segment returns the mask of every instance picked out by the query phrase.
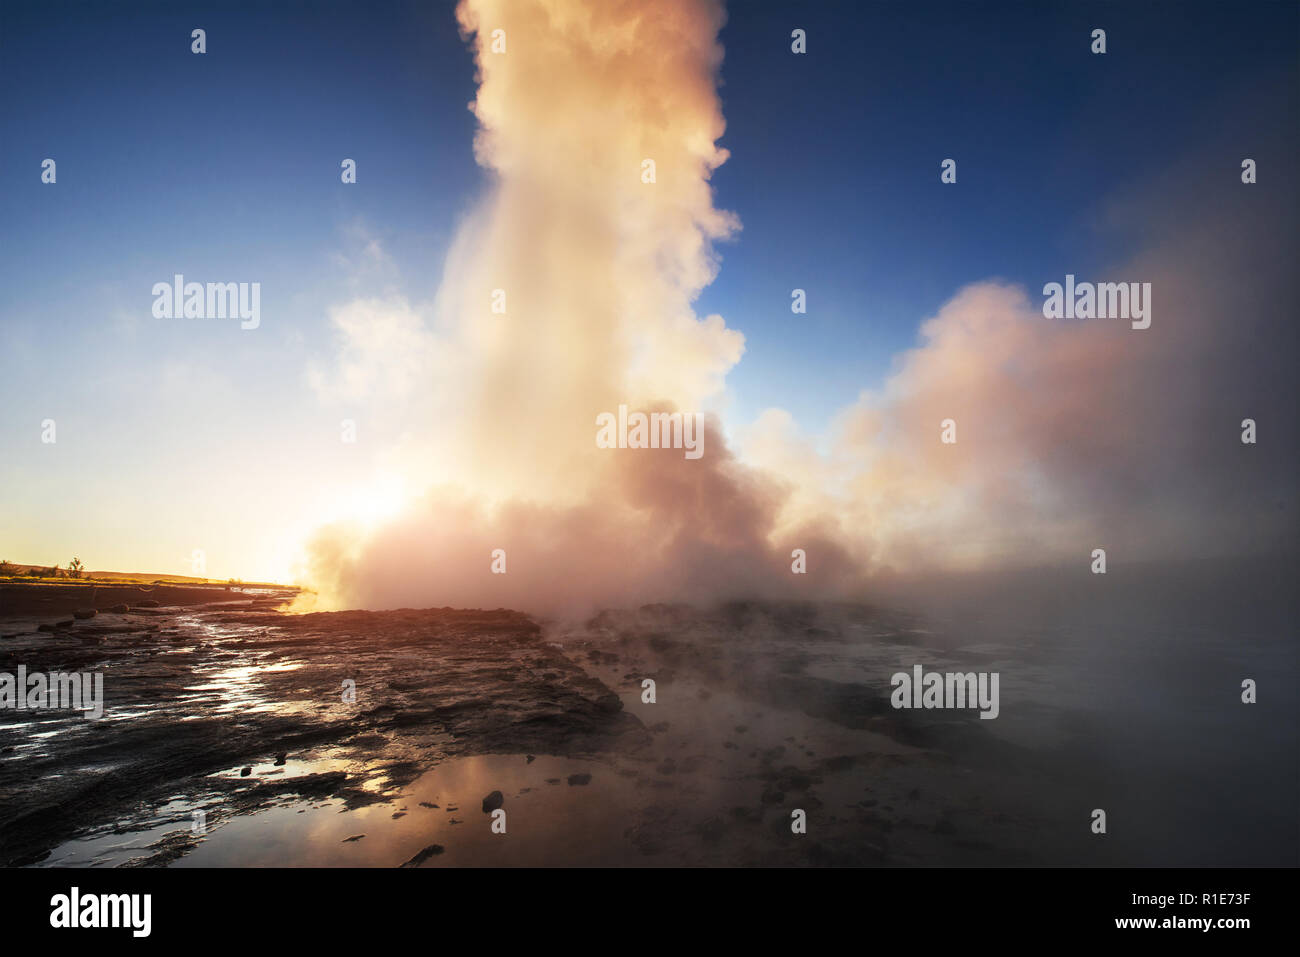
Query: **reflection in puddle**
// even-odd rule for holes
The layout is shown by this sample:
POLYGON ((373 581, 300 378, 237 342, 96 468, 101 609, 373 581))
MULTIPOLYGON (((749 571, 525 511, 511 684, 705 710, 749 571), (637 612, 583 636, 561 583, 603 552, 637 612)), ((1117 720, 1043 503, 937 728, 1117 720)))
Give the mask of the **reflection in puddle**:
MULTIPOLYGON (((302 668, 301 662, 276 660, 270 654, 246 651, 238 656, 238 664, 230 664, 227 658, 200 663, 192 670, 199 682, 184 686, 183 690, 191 693, 180 697, 186 702, 207 704, 207 714, 228 714, 234 712, 278 712, 284 710, 277 702, 267 696, 260 676, 270 673, 292 672, 302 668)), ((251 630, 217 625, 189 617, 180 617, 177 622, 186 630, 199 631, 207 638, 227 641, 249 636, 251 630)))
MULTIPOLYGON (((202 807, 211 823, 207 834, 173 866, 400 866, 434 844, 444 850, 429 854, 419 866, 543 866, 559 860, 578 865, 619 864, 637 858, 642 865, 655 863, 640 856, 624 835, 636 797, 631 783, 607 764, 559 758, 492 755, 451 759, 429 771, 387 799, 349 811, 341 800, 295 801, 254 813, 221 820, 221 806, 172 800, 146 822, 116 822, 115 829, 66 842, 41 863, 48 866, 114 866, 151 855, 150 846, 166 838, 182 839, 190 833, 193 811, 202 807), (504 795, 506 834, 491 832, 492 817, 482 811, 482 799, 497 789, 504 795), (589 774, 587 785, 576 783, 589 774)), ((252 775, 296 777, 344 768, 346 762, 326 759, 254 765, 252 775)), ((232 769, 213 777, 239 777, 242 769, 232 769)))
POLYGON ((561 643, 542 643, 512 619, 445 611, 361 613, 297 620, 273 629, 179 619, 195 652, 180 659, 133 639, 118 647, 109 722, 35 720, 25 715, 0 770, 12 771, 36 749, 59 757, 41 766, 65 777, 29 773, 23 799, 56 808, 89 792, 97 776, 113 771, 114 796, 50 837, 28 835, 29 853, 13 860, 63 866, 499 866, 980 864, 1162 862, 1281 858, 1265 844, 1293 814, 1294 778, 1245 793, 1232 788, 1262 757, 1294 755, 1294 731, 1274 727, 1266 738, 1251 713, 1217 691, 1225 665, 1293 674, 1293 649, 1246 646, 1235 634, 1181 629, 1175 641, 1130 630, 946 628, 933 640, 918 628, 838 628, 829 617, 800 619, 788 610, 751 628, 670 610, 637 612, 622 626, 612 615, 561 643), (888 705, 889 675, 919 663, 936 670, 999 672, 1005 710, 996 722, 939 713, 899 714, 888 705), (1078 794, 1116 786, 1149 795, 1126 839, 1118 835, 1099 852, 1070 815, 1078 794), (507 833, 494 834, 482 800, 496 790, 503 794, 507 833), (1215 808, 1231 808, 1230 820, 1259 822, 1205 833, 1204 822, 1215 808), (339 702, 339 679, 360 675, 360 704, 339 702), (806 840, 792 838, 790 815, 802 809, 813 826, 806 840), (644 702, 641 679, 656 676, 659 700, 644 702), (1204 765, 1186 760, 1191 747, 1214 760, 1204 765), (191 833, 195 811, 205 814, 206 832, 191 833))
POLYGON ((540 757, 530 763, 521 755, 488 755, 449 760, 418 778, 391 800, 348 811, 336 800, 291 805, 232 820, 177 862, 177 866, 399 866, 433 844, 444 849, 428 856, 421 866, 541 866, 561 859, 572 864, 624 863, 637 853, 623 836, 633 801, 630 787, 607 765, 585 761, 540 757), (507 833, 493 834, 490 816, 482 811, 482 800, 495 789, 503 792, 507 833), (592 775, 587 786, 569 785, 569 775, 592 775), (582 790, 580 801, 572 792, 582 790))

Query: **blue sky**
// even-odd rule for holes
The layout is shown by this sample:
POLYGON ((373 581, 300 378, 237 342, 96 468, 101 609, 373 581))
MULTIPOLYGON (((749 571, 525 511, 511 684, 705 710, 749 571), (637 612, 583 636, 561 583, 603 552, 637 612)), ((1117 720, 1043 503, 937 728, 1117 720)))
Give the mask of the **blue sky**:
MULTIPOLYGON (((1125 238, 1096 230, 1097 198, 1153 175, 1202 137, 1205 105, 1290 61, 1297 24, 1293 4, 1261 4, 1245 15, 1222 4, 1013 5, 940 5, 923 17, 902 3, 735 4, 724 32, 723 100, 731 158, 715 176, 718 205, 738 213, 745 228, 721 248, 723 271, 700 300, 700 312, 718 312, 748 337, 747 357, 730 378, 740 418, 780 403, 813 426, 880 378, 893 354, 913 341, 918 322, 969 281, 996 276, 1032 286, 1060 273, 1064 260, 1081 270, 1122 253, 1125 238), (809 291, 810 315, 792 322, 788 291, 797 286, 809 291), (795 24, 809 32, 809 54, 793 58, 787 36, 795 24), (1087 46, 1093 25, 1107 28, 1109 53, 1093 57, 1087 46), (958 184, 939 184, 939 161, 958 160, 958 184), (790 380, 817 381, 817 391, 779 388, 790 380)), ((5 268, 15 278, 0 291, 4 319, 41 314, 42 329, 102 325, 102 290, 120 290, 124 305, 178 263, 212 276, 262 271, 266 308, 289 307, 291 324, 309 330, 338 291, 333 256, 346 245, 345 230, 359 224, 380 240, 399 266, 401 288, 416 300, 436 289, 446 242, 483 182, 471 153, 473 69, 447 3, 302 6, 266 13, 254 5, 103 5, 6 5, 0 155, 5 268), (338 190, 337 156, 360 162, 358 190, 338 190), (42 189, 38 163, 49 155, 59 163, 58 190, 42 189), (208 54, 190 54, 188 31, 200 23, 208 32, 208 54)), ((30 365, 6 372, 37 382, 48 371, 30 365)))
POLYGON ((1036 289, 1071 268, 1081 272, 1124 257, 1139 238, 1098 228, 1102 202, 1115 191, 1151 180, 1205 140, 1223 99, 1295 61, 1296 7, 1285 3, 1253 5, 1248 15, 1228 4, 983 4, 915 5, 912 4, 736 4, 722 39, 727 48, 722 92, 731 160, 715 176, 719 205, 739 212, 745 227, 737 243, 723 246, 724 267, 701 301, 748 335, 747 357, 729 379, 744 411, 764 406, 763 394, 779 382, 817 382, 814 393, 792 392, 780 402, 811 427, 882 377, 894 353, 913 344, 918 324, 968 282, 997 276, 1036 289), (793 285, 809 289, 810 312, 805 322, 791 323, 787 303, 793 285), (790 60, 784 40, 793 24, 808 30, 809 54, 790 60), (958 161, 958 184, 940 184, 939 163, 950 156, 958 161), (1090 54, 1092 28, 1107 28, 1108 53, 1090 54))
MULTIPOLYGON (((416 301, 432 297, 457 223, 486 185, 472 155, 474 64, 454 25, 453 4, 295 4, 270 13, 259 4, 6 4, 0 10, 0 377, 4 377, 0 490, 25 510, 49 508, 51 523, 81 520, 58 506, 88 482, 107 483, 124 501, 123 527, 161 507, 182 516, 195 500, 162 497, 141 478, 171 462, 189 462, 195 498, 237 485, 221 470, 222 436, 237 430, 270 442, 288 459, 301 455, 320 416, 303 383, 304 365, 327 350, 327 308, 358 291, 340 257, 356 258, 364 236, 380 241, 394 264, 367 292, 398 291, 416 301), (263 284, 263 329, 255 336, 231 336, 221 327, 148 326, 149 288, 178 270, 197 281, 256 278, 263 284), (141 420, 167 381, 194 384, 190 403, 158 415, 149 441, 113 431, 105 422, 141 420), (61 449, 57 468, 30 446, 34 424, 48 415, 85 440, 61 449), (139 475, 102 474, 108 448, 140 441, 139 475), (357 159, 358 185, 340 189, 339 161, 357 159), (59 163, 56 187, 39 182, 45 156, 59 163), (207 30, 207 54, 190 53, 192 28, 207 30)), ((720 248, 722 272, 699 300, 697 313, 720 313, 748 339, 746 356, 728 378, 737 422, 775 404, 815 431, 862 389, 879 386, 893 356, 915 342, 918 324, 968 282, 998 276, 1030 287, 1124 257, 1142 238, 1099 227, 1103 198, 1152 179, 1203 140, 1224 101, 1295 64, 1295 4, 1013 4, 754 3, 731 4, 721 91, 730 159, 714 176, 717 205, 738 214, 744 229, 720 248), (793 57, 788 34, 796 26, 808 31, 809 54, 793 57), (808 290, 809 315, 790 315, 790 289, 808 290), (1088 52, 1093 27, 1108 30, 1108 54, 1088 52), (958 184, 940 184, 939 163, 957 159, 958 184)), ((276 482, 273 463, 249 463, 241 482, 276 482)), ((37 541, 0 538, 21 561, 37 541)))

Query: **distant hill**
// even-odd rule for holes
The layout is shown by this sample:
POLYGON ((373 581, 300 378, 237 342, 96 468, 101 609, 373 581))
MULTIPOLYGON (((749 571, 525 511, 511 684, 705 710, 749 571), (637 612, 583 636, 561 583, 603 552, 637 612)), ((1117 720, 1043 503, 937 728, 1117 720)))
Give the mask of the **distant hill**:
MULTIPOLYGON (((227 580, 162 573, 127 572, 96 570, 82 570, 78 579, 84 581, 104 581, 151 584, 158 583, 194 584, 228 584, 227 580)), ((31 571, 46 572, 50 566, 9 562, 0 567, 0 578, 35 577, 31 575, 31 571)), ((238 581, 238 584, 248 587, 280 587, 278 583, 238 581)), ((69 576, 66 565, 60 565, 56 578, 62 581, 77 581, 69 576)))

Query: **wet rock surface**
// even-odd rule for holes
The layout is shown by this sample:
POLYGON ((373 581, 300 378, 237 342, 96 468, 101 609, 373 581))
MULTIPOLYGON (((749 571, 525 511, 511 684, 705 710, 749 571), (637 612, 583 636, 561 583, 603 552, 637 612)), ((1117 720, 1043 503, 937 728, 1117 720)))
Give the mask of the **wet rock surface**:
MULTIPOLYGON (((1121 669, 1149 668, 1144 677, 1163 680, 1170 654, 1144 651, 1100 672, 1055 667, 1062 655, 1110 664, 1087 630, 1019 632, 1000 640, 970 637, 962 620, 934 634, 911 616, 858 605, 750 602, 703 610, 661 605, 601 613, 580 624, 543 624, 515 612, 440 609, 285 616, 271 598, 140 610, 55 625, 49 618, 0 617, 0 669, 103 671, 108 715, 99 723, 57 712, 0 712, 0 863, 114 866, 806 866, 1086 864, 1228 860, 1242 831, 1225 826, 1222 847, 1181 837, 1205 833, 1206 811, 1234 798, 1215 789, 1219 774, 1191 765, 1153 766, 1147 735, 1164 732, 1144 712, 1113 709, 1121 669), (942 670, 1002 672, 1002 715, 988 722, 971 710, 895 710, 890 704, 890 675, 915 663, 942 670), (1092 839, 1086 809, 1125 802, 1127 814, 1148 814, 1143 826, 1092 839)), ((1190 645, 1182 631, 1178 675, 1216 674, 1217 636, 1190 645)), ((1242 729, 1203 721, 1194 728, 1198 747, 1226 749, 1242 729)), ((1183 741, 1189 708, 1165 741, 1183 741)), ((1156 749, 1177 762, 1178 747, 1156 749)))
MULTIPOLYGON (((0 732, 15 750, 0 755, 0 865, 38 864, 52 847, 77 834, 121 818, 159 819, 150 809, 168 805, 178 794, 197 806, 217 799, 224 815, 249 813, 284 799, 332 796, 354 807, 375 802, 448 756, 520 750, 579 755, 617 746, 634 749, 646 732, 612 692, 544 641, 535 622, 510 611, 409 610, 285 615, 274 610, 277 601, 253 600, 193 608, 163 609, 164 615, 100 614, 68 636, 38 632, 35 621, 6 622, 2 631, 19 633, 0 649, 0 671, 104 673, 105 718, 93 722, 71 711, 0 711, 0 732), (252 771, 263 764, 282 767, 288 756, 328 747, 342 771, 269 777, 252 771)), ((164 848, 157 864, 174 858, 174 848, 164 848)))

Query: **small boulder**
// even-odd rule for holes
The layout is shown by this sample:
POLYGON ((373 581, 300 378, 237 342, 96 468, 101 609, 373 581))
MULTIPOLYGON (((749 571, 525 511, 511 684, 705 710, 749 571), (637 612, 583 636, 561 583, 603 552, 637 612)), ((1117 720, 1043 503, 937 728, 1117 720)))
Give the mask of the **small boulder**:
POLYGON ((443 846, 437 844, 433 844, 423 849, 406 862, 401 865, 401 867, 417 867, 433 856, 441 854, 445 851, 443 846))
POLYGON ((482 809, 484 813, 490 813, 503 806, 504 802, 504 797, 501 791, 495 790, 482 799, 482 809))

